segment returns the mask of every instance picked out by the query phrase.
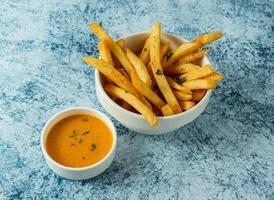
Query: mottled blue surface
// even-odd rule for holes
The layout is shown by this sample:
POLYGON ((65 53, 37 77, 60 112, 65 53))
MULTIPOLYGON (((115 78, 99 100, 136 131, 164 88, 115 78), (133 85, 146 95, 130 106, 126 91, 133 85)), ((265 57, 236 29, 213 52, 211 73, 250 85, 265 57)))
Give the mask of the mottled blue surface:
POLYGON ((274 68, 273 55, 274 29, 273 18, 274 2, 265 0, 249 1, 224 0, 186 1, 175 2, 161 1, 131 1, 127 3, 120 1, 72 1, 2 0, 0 8, 0 199, 132 199, 274 199, 274 68), (219 85, 205 111, 197 120, 173 133, 156 137, 140 135, 125 128, 114 120, 118 133, 118 148, 114 162, 106 172, 92 180, 84 181, 71 181, 58 177, 46 165, 40 147, 40 132, 47 119, 58 111, 71 106, 83 106, 94 107, 104 112, 99 103, 95 94, 93 69, 82 63, 81 58, 85 55, 97 55, 97 39, 88 28, 88 23, 94 20, 100 22, 114 38, 138 31, 146 31, 158 20, 162 22, 163 30, 191 39, 200 34, 211 31, 221 31, 225 33, 225 38, 211 45, 213 50, 209 55, 210 61, 227 77, 219 85))

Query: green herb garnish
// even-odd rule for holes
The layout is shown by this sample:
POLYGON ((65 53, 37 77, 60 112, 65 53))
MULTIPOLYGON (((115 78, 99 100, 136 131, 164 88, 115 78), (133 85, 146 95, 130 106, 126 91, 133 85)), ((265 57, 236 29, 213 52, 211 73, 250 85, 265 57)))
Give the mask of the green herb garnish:
POLYGON ((90 131, 85 131, 85 132, 81 134, 84 135, 91 133, 90 132, 90 131))
POLYGON ((161 70, 159 69, 157 69, 156 74, 158 75, 162 75, 163 74, 161 70))
POLYGON ((176 77, 175 80, 176 83, 181 85, 182 83, 186 81, 186 78, 185 77, 181 78, 180 77, 176 77))
POLYGON ((170 52, 165 55, 166 59, 167 62, 173 54, 174 53, 170 52))
POLYGON ((74 139, 78 138, 77 137, 77 133, 76 130, 73 130, 72 134, 68 137, 70 137, 74 139))
POLYGON ((144 48, 144 52, 147 51, 147 48, 144 48))
POLYGON ((83 118, 82 121, 89 121, 89 119, 83 118))
POLYGON ((83 141, 83 139, 80 139, 79 142, 80 145, 83 141))
POLYGON ((93 143, 91 145, 91 151, 94 151, 96 149, 96 145, 97 144, 93 143))

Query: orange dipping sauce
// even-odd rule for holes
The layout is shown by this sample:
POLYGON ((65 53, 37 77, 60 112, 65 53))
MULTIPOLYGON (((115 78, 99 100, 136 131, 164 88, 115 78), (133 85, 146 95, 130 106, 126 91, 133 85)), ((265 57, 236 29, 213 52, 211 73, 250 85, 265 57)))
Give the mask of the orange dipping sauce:
POLYGON ((113 137, 111 131, 107 125, 100 119, 95 116, 89 115, 80 114, 78 115, 73 115, 69 117, 65 118, 54 125, 48 134, 46 140, 46 150, 52 159, 61 164, 65 166, 72 167, 85 167, 96 163, 101 160, 107 155, 111 148, 113 144, 113 137))

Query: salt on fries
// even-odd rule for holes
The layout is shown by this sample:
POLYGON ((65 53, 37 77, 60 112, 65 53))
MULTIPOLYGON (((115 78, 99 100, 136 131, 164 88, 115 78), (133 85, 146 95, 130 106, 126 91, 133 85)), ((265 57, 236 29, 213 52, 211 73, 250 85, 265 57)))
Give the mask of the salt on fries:
POLYGON ((210 50, 210 48, 202 49, 199 48, 210 43, 222 37, 223 33, 217 32, 207 33, 196 38, 189 42, 184 43, 170 51, 168 43, 161 44, 160 40, 161 36, 161 26, 159 22, 153 25, 150 31, 150 34, 144 42, 142 50, 136 54, 126 47, 125 41, 122 38, 115 42, 98 23, 94 22, 90 24, 90 28, 101 40, 98 44, 100 59, 89 57, 83 58, 84 62, 96 68, 103 75, 105 82, 103 86, 106 92, 111 98, 114 101, 122 107, 132 112, 140 113, 154 128, 158 123, 157 116, 169 116, 189 110, 202 100, 208 89, 215 89, 218 81, 222 80, 224 76, 214 71, 213 67, 209 65, 200 66, 194 63, 205 56, 210 50))

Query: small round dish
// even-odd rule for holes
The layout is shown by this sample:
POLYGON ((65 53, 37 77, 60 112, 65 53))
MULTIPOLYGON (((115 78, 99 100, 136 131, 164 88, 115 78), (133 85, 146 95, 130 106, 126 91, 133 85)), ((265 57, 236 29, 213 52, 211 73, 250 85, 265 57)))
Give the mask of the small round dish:
POLYGON ((115 155, 117 142, 117 135, 115 127, 112 122, 107 116, 100 112, 96 110, 91 108, 81 107, 74 107, 62 111, 56 114, 52 117, 50 119, 46 124, 43 129, 41 135, 41 148, 46 161, 50 169, 51 169, 57 174, 61 176, 69 179, 78 180, 89 179, 98 175, 105 171, 109 167, 113 160, 115 155), (107 155, 103 159, 96 163, 85 167, 78 167, 80 168, 73 167, 69 167, 62 165, 51 158, 46 149, 46 139, 48 134, 53 126, 61 120, 65 118, 74 115, 78 114, 85 114, 95 116, 102 120, 109 128, 111 132, 113 139, 113 143, 111 148, 107 155))
MULTIPOLYGON (((203 112, 209 101, 212 90, 208 90, 202 100, 192 108, 182 113, 177 114, 172 116, 157 117, 159 122, 157 126, 153 128, 147 122, 142 115, 131 112, 123 108, 117 104, 108 96, 103 87, 103 81, 98 70, 95 70, 95 79, 96 93, 99 100, 101 104, 105 109, 105 110, 122 124, 126 127, 137 132, 144 134, 153 135, 157 135, 167 133, 177 129, 189 123, 195 119, 203 112)), ((141 32, 122 37, 119 39, 124 39, 125 43, 125 47, 128 48, 134 52, 140 52, 146 39, 150 34, 147 32, 141 32)), ((183 43, 187 42, 189 41, 185 39, 168 33, 161 32, 161 42, 165 43, 169 42, 171 50, 175 49, 175 48, 183 43)), ((210 63, 208 59, 205 57, 200 60, 198 64, 205 65, 210 63)))

